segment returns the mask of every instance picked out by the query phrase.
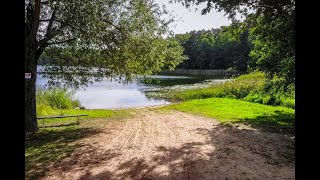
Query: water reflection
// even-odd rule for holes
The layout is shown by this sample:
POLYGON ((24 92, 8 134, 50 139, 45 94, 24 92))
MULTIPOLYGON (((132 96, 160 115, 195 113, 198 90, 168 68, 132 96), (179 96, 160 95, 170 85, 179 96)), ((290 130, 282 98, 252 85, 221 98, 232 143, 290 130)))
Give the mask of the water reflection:
MULTIPOLYGON (((101 82, 97 82, 90 84, 84 89, 80 89, 75 92, 75 97, 80 100, 81 105, 88 109, 101 109, 118 108, 137 107, 141 107, 159 105, 167 104, 171 103, 162 99, 154 99, 146 97, 144 93, 144 90, 157 87, 171 86, 175 85, 184 84, 191 84, 201 82, 209 77, 193 76, 187 76, 165 75, 155 75, 145 79, 141 77, 128 84, 121 84, 106 78, 101 82)), ((37 77, 37 86, 45 86, 47 82, 47 78, 43 78, 40 73, 37 77)))

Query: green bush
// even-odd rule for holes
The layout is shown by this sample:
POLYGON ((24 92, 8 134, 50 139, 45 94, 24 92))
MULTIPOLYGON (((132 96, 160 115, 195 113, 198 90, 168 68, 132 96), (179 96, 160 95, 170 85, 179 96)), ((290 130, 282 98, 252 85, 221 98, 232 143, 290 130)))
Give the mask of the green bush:
POLYGON ((263 89, 250 92, 247 96, 243 98, 243 100, 269 105, 278 105, 287 107, 291 108, 295 108, 295 88, 294 84, 292 84, 286 85, 285 82, 284 78, 280 78, 276 76, 274 78, 270 80, 266 79, 265 82, 263 89))
POLYGON ((38 88, 36 94, 36 102, 37 114, 40 115, 45 115, 49 114, 55 110, 56 109, 72 109, 75 107, 81 106, 79 100, 75 100, 73 96, 75 94, 72 92, 70 92, 65 89, 60 89, 56 88, 50 89, 38 88))

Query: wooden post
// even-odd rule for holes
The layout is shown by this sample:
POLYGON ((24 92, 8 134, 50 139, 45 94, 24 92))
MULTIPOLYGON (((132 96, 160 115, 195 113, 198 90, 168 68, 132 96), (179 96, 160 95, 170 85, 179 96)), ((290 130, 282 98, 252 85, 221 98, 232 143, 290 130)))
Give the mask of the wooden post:
POLYGON ((77 124, 80 124, 79 117, 78 115, 77 118, 77 124))
POLYGON ((44 127, 44 118, 42 119, 43 121, 43 129, 44 127))

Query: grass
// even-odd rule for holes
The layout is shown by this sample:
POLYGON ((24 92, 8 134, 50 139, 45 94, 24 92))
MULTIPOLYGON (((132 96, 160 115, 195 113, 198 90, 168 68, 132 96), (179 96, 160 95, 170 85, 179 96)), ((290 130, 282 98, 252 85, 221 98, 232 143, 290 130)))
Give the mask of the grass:
POLYGON ((74 98, 74 92, 69 91, 65 89, 54 88, 52 89, 37 88, 36 95, 36 99, 37 115, 48 115, 54 113, 56 109, 72 109, 80 106, 80 102, 74 98))
POLYGON ((265 74, 260 71, 240 76, 231 80, 223 83, 213 85, 209 87, 192 89, 184 90, 177 90, 161 91, 153 93, 149 93, 149 96, 155 97, 159 97, 168 99, 172 101, 184 101, 198 99, 203 99, 216 97, 217 98, 228 98, 239 99, 247 101, 252 102, 269 105, 278 105, 295 109, 295 92, 294 83, 288 86, 284 86, 285 83, 283 78, 275 77, 272 79, 267 79, 265 74))
MULTIPOLYGON (((130 115, 131 110, 63 110, 63 114, 89 114, 89 117, 81 117, 81 121, 80 125, 75 125, 73 118, 57 119, 53 119, 46 121, 47 128, 41 128, 36 132, 26 134, 25 141, 25 175, 26 179, 38 179, 43 176, 44 176, 48 168, 56 163, 69 156, 73 152, 83 147, 76 141, 83 138, 91 136, 100 132, 103 127, 112 122, 118 122, 123 120, 130 115), (59 123, 59 126, 55 127, 53 126, 59 123)), ((56 110, 56 115, 61 111, 56 110)))
POLYGON ((280 131, 286 131, 291 134, 294 129, 295 111, 294 109, 278 106, 272 106, 249 102, 235 99, 223 98, 209 98, 207 99, 193 100, 184 102, 177 104, 172 105, 162 108, 165 109, 173 109, 191 113, 201 115, 219 120, 222 124, 229 124, 242 123, 262 128, 265 127, 272 129, 277 129, 280 131))
POLYGON ((264 84, 265 75, 263 73, 259 72, 254 74, 243 75, 232 80, 227 82, 211 86, 211 87, 195 89, 186 90, 182 91, 171 91, 172 95, 171 94, 171 99, 182 101, 190 100, 195 99, 203 99, 212 97, 216 97, 239 98, 245 97, 250 91, 255 90, 259 90, 263 88, 264 84))
MULTIPOLYGON (((51 89, 38 88, 37 91, 37 116, 65 115, 82 114, 86 114, 89 116, 80 117, 81 120, 85 119, 102 118, 118 117, 120 118, 128 115, 129 110, 120 110, 116 111, 110 110, 93 110, 73 109, 80 106, 79 100, 75 100, 73 92, 68 91, 64 89, 55 88, 51 89)), ((56 126, 71 125, 76 123, 77 117, 70 117, 68 118, 46 119, 44 121, 45 126, 56 126)), ((40 120, 37 122, 42 124, 42 120, 40 120)))
MULTIPOLYGON (((82 110, 68 109, 64 110, 60 110, 56 109, 58 110, 52 110, 50 114, 41 115, 41 114, 38 116, 57 115, 61 115, 61 111, 64 115, 82 114, 86 114, 89 116, 86 116, 80 117, 80 121, 86 120, 87 119, 106 118, 116 118, 121 119, 121 118, 129 116, 130 112, 130 110, 82 110)), ((66 118, 46 119, 44 121, 45 126, 58 126, 74 124, 76 123, 76 117, 70 117, 66 118)), ((38 123, 41 128, 42 126, 42 120, 38 120, 38 123)))

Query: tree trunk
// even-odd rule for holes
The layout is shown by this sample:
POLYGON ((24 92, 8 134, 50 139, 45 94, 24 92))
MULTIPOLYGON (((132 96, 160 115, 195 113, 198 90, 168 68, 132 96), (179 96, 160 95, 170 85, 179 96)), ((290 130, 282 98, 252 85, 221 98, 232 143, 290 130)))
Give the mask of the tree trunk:
POLYGON ((30 132, 38 130, 38 126, 36 116, 36 88, 37 66, 38 60, 40 56, 43 52, 46 46, 46 43, 40 45, 36 38, 39 26, 40 12, 41 7, 40 6, 40 0, 35 0, 34 4, 30 1, 27 8, 27 13, 25 25, 25 73, 31 73, 31 79, 25 79, 25 132, 30 132))
POLYGON ((38 126, 36 116, 36 87, 37 63, 36 56, 35 58, 34 53, 30 53, 30 51, 28 51, 25 55, 25 72, 27 73, 31 73, 31 79, 25 79, 25 132, 30 132, 38 130, 38 126))

